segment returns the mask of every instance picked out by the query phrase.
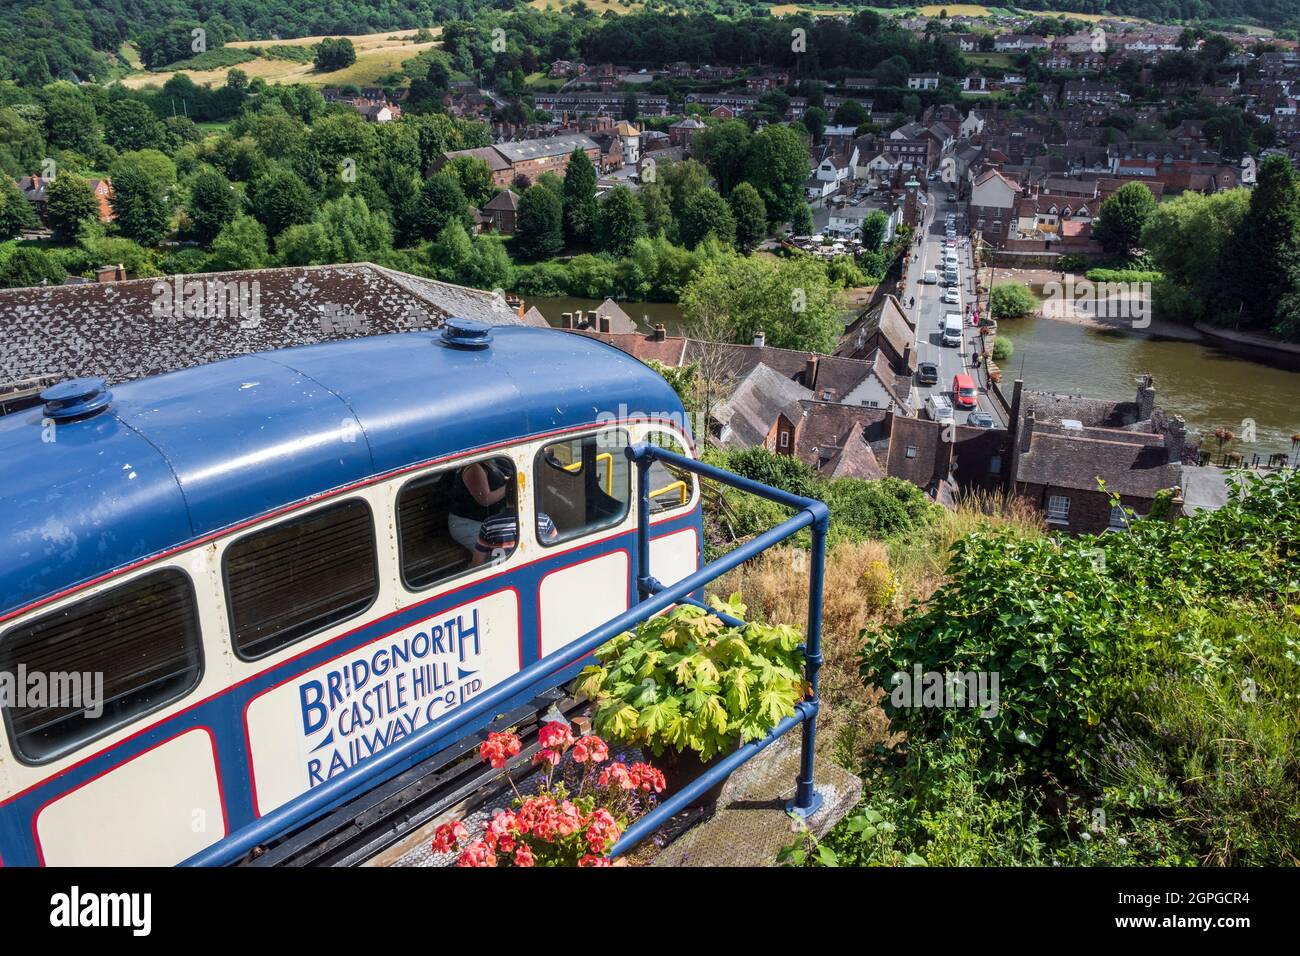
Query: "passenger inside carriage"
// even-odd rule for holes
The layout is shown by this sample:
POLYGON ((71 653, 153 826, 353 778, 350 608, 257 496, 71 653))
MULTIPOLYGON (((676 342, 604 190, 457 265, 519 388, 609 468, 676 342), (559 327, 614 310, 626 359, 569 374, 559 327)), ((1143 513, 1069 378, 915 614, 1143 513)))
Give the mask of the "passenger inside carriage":
POLYGON ((460 470, 451 482, 448 505, 448 530, 454 540, 471 554, 473 565, 481 564, 483 559, 478 549, 480 528, 485 522, 504 511, 507 505, 506 498, 511 484, 504 468, 495 459, 471 464, 460 470))
MULTIPOLYGON (((484 521, 481 525, 473 562, 475 566, 504 558, 512 552, 517 544, 519 523, 517 513, 511 509, 484 521)), ((536 520, 536 528, 538 541, 549 544, 559 538, 558 530, 549 515, 544 512, 538 512, 536 520)))

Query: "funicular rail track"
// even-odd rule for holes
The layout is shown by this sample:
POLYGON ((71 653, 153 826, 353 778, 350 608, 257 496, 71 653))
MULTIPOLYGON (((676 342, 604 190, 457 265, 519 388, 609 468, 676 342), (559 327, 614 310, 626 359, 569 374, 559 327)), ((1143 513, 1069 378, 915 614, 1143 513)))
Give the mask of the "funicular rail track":
POLYGON ((488 732, 513 728, 523 743, 520 753, 507 764, 506 772, 526 765, 538 748, 537 737, 541 724, 557 715, 569 720, 589 709, 589 704, 567 697, 560 688, 543 692, 531 701, 502 714, 480 733, 471 735, 369 791, 349 801, 316 822, 252 852, 242 867, 345 867, 362 865, 409 836, 450 808, 493 785, 503 777, 503 772, 486 767, 476 756, 478 744, 488 732))

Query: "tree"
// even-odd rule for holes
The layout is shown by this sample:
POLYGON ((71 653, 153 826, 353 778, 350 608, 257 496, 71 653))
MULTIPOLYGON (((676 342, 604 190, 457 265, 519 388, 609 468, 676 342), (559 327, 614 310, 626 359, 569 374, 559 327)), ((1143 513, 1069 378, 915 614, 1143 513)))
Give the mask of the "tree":
POLYGON ((636 122, 639 118, 639 102, 634 92, 628 92, 624 98, 622 116, 623 119, 629 122, 636 122))
POLYGON ((579 146, 571 155, 565 172, 563 200, 565 237, 571 243, 587 243, 592 240, 598 210, 596 196, 596 172, 586 152, 579 146))
POLYGON ((1208 195, 1190 191, 1156 206, 1143 229, 1141 244, 1166 280, 1188 293, 1188 301, 1198 312, 1191 318, 1198 318, 1202 303, 1208 298, 1223 246, 1236 232, 1249 209, 1250 190, 1235 189, 1208 195))
POLYGON ((547 258, 560 251, 564 246, 564 203, 553 190, 541 185, 533 185, 522 194, 519 204, 515 242, 521 254, 526 258, 537 260, 547 258))
POLYGON ((33 205, 11 180, 4 178, 0 180, 0 242, 14 238, 24 229, 37 229, 40 224, 33 205))
POLYGON ((692 151, 699 160, 704 163, 718 184, 718 190, 724 197, 729 196, 732 190, 740 180, 751 135, 748 125, 744 121, 732 119, 716 123, 698 132, 692 141, 692 151))
POLYGON ((425 181, 416 202, 413 217, 415 231, 420 237, 435 238, 449 222, 458 221, 468 227, 471 223, 468 202, 455 173, 445 169, 425 181))
POLYGON ((98 220, 100 209, 99 202, 88 183, 79 177, 64 173, 56 178, 46 189, 46 221, 57 239, 64 242, 73 240, 85 222, 98 220))
POLYGON ((114 224, 121 234, 143 245, 157 245, 170 226, 171 210, 169 205, 156 189, 149 176, 137 167, 123 170, 121 177, 114 181, 110 203, 114 213, 114 224))
POLYGON ((67 273, 43 250, 30 246, 18 246, 0 267, 0 287, 10 288, 34 286, 45 284, 56 285, 62 283, 67 273))
POLYGON ((765 238, 767 231, 767 214, 765 205, 757 190, 747 182, 742 182, 732 192, 730 198, 730 206, 735 225, 736 243, 742 251, 749 252, 765 238))
POLYGON ((317 44, 314 60, 315 69, 320 72, 331 72, 343 69, 356 63, 356 52, 351 40, 345 37, 340 38, 325 38, 317 44))
POLYGON ((830 353, 837 342, 839 331, 832 291, 823 266, 809 256, 775 261, 768 258, 727 255, 707 261, 681 292, 681 306, 693 328, 709 327, 714 335, 735 343, 750 343, 756 331, 762 329, 770 346, 795 350, 830 353))
POLYGON ((755 187, 763 199, 770 217, 778 221, 783 221, 791 217, 799 204, 804 202, 805 186, 809 173, 807 151, 804 143, 796 133, 787 127, 770 124, 752 137, 745 165, 745 179, 755 187))
POLYGON ((1249 206, 1240 224, 1222 248, 1219 262, 1215 270, 1214 317, 1217 322, 1234 327, 1271 327, 1283 298, 1297 291, 1296 281, 1300 272, 1300 189, 1295 172, 1286 156, 1268 156, 1259 166, 1257 184, 1251 193, 1249 206))
POLYGON ((240 213, 236 215, 222 227, 211 242, 210 268, 219 271, 240 271, 262 268, 266 263, 268 255, 266 232, 262 225, 252 216, 240 213))
POLYGON ((837 125, 859 127, 870 121, 870 116, 866 109, 858 102, 854 100, 846 100, 836 110, 834 114, 834 121, 837 125))
POLYGON ((49 145, 57 148, 74 150, 85 155, 93 155, 98 149, 100 128, 94 106, 88 96, 76 87, 63 83, 54 86, 44 102, 46 132, 49 145))
POLYGON ((661 236, 669 232, 673 224, 669 196, 664 186, 656 181, 643 185, 638 197, 643 210, 647 236, 653 237, 661 236))
POLYGON ((205 244, 210 243, 223 228, 234 219, 239 210, 239 201, 229 180, 214 169, 198 173, 191 185, 189 202, 186 209, 190 224, 190 229, 197 240, 205 244))
POLYGON ((808 131, 814 145, 820 142, 824 134, 828 119, 826 111, 820 107, 812 106, 805 110, 801 118, 803 125, 808 131))
POLYGON ((153 111, 143 102, 133 99, 122 99, 109 103, 103 118, 103 128, 107 143, 120 151, 140 150, 157 146, 163 137, 163 126, 153 111))
POLYGON ((791 218, 791 229, 794 235, 801 236, 807 236, 812 235, 815 228, 815 224, 812 211, 806 201, 796 207, 791 218))
POLYGON ((462 155, 454 158, 447 163, 445 168, 451 171, 457 178, 468 201, 479 208, 499 192, 493 181, 491 169, 483 159, 475 156, 462 155))
POLYGON ((361 196, 345 195, 322 205, 309 224, 290 226, 282 232, 276 242, 278 259, 285 265, 299 265, 375 261, 392 251, 392 231, 390 222, 384 214, 370 210, 361 196))
POLYGON ((168 195, 176 185, 176 167, 172 160, 158 149, 147 148, 120 154, 109 168, 110 179, 116 181, 128 167, 137 168, 146 174, 160 194, 168 195))
POLYGON ((1143 228, 1157 204, 1149 189, 1141 183, 1130 182, 1125 184, 1103 203, 1093 230, 1094 236, 1108 252, 1129 258, 1140 245, 1143 228))
POLYGON ((1022 317, 1033 312, 1037 306, 1037 300, 1028 287, 1021 284, 1003 284, 993 288, 990 294, 990 307, 994 319, 1009 319, 1022 317))
POLYGON ((694 160, 687 160, 676 162, 667 162, 657 167, 657 175, 659 183, 666 191, 673 221, 680 221, 688 202, 699 192, 707 189, 709 182, 709 170, 702 164, 694 160))
POLYGON ((873 210, 862 222, 862 241, 864 249, 869 252, 875 252, 879 251, 883 243, 888 227, 888 218, 882 210, 873 210))
POLYGON ((315 196, 298 175, 288 169, 277 168, 254 181, 251 192, 253 214, 264 225, 269 236, 274 237, 290 226, 310 223, 316 207, 315 196))
POLYGON ((707 235, 712 234, 721 242, 729 245, 735 242, 736 234, 736 223, 728 203, 717 193, 702 189, 687 203, 679 226, 682 242, 689 248, 695 248, 707 235))
POLYGON ((620 185, 611 190, 601 203, 598 213, 596 227, 597 244, 602 249, 619 258, 629 255, 637 239, 645 235, 645 217, 640 203, 627 187, 620 185))

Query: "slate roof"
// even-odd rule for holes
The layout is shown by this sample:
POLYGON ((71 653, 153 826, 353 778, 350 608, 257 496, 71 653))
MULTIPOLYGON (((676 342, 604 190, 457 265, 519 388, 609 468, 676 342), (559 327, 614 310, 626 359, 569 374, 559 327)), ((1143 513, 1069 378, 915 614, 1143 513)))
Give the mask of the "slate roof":
POLYGON ((735 388, 727 402, 714 412, 716 418, 731 429, 727 444, 739 447, 750 447, 763 444, 772 426, 783 409, 801 399, 810 399, 813 392, 768 366, 760 363, 750 370, 735 388))
POLYGON ((1158 490, 1179 486, 1181 465, 1168 462, 1168 451, 1159 436, 1152 442, 1119 439, 1119 432, 1114 440, 1064 434, 1042 433, 1036 430, 1029 449, 1021 454, 1016 473, 1017 482, 1047 485, 1095 492, 1099 490, 1097 477, 1105 478, 1106 491, 1143 498, 1153 498, 1158 490))
POLYGON ((1033 391, 1024 391, 1021 412, 1022 417, 1032 409, 1038 422, 1069 420, 1077 420, 1087 427, 1119 428, 1134 423, 1137 419, 1137 404, 1131 401, 1119 402, 1033 391))
POLYGON ((0 290, 0 384, 42 375, 105 377, 110 384, 252 353, 345 338, 437 328, 450 315, 504 325, 523 324, 504 302, 487 292, 410 275, 367 263, 258 270, 66 286, 33 287, 0 290), (215 293, 232 289, 244 291, 229 296, 223 309, 215 293), (173 309, 178 281, 182 283, 179 309, 173 309))

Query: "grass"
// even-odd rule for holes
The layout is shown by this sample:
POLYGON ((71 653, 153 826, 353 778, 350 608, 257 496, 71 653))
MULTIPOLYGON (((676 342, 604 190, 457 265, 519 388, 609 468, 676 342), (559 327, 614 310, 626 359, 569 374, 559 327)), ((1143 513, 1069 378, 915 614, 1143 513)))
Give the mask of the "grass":
MULTIPOLYGON (((822 715, 820 739, 840 764, 856 773, 861 752, 876 745, 891 746, 899 742, 879 704, 883 690, 863 685, 857 669, 862 630, 870 625, 895 624, 913 601, 926 601, 945 580, 949 548, 955 541, 980 527, 1008 527, 1027 537, 1044 533, 1040 514, 1021 498, 1008 500, 996 495, 971 495, 921 530, 887 541, 842 542, 831 549, 826 562, 823 609, 823 653, 825 661, 821 674, 822 715)), ((793 547, 771 549, 720 579, 712 593, 727 594, 739 591, 752 619, 770 623, 790 623, 802 628, 807 618, 807 553, 793 547)))
MULTIPOLYGON (((321 73, 316 71, 312 63, 274 57, 258 57, 239 64, 239 68, 251 78, 260 78, 269 83, 286 84, 303 83, 316 86, 337 86, 351 83, 359 86, 372 85, 385 74, 399 70, 404 61, 439 45, 440 27, 429 30, 436 39, 426 42, 415 42, 417 31, 384 31, 371 34, 349 35, 357 54, 356 63, 341 70, 321 73)), ((174 72, 185 72, 198 85, 224 83, 229 66, 215 69, 147 72, 137 72, 123 79, 124 86, 134 88, 163 84, 174 72)), ((279 46, 311 46, 326 37, 312 36, 279 41, 256 40, 231 42, 224 49, 240 51, 250 47, 267 49, 279 46)))

